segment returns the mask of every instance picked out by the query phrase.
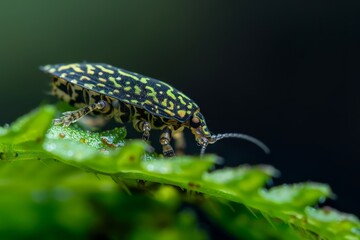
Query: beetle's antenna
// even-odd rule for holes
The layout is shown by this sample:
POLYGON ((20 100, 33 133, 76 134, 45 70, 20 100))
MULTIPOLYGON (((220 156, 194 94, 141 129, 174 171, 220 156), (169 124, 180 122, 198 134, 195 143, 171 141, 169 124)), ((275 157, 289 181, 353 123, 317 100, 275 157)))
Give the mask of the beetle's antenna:
POLYGON ((204 143, 201 147, 200 158, 202 158, 205 152, 206 148, 208 144, 208 142, 204 143))
MULTIPOLYGON (((237 133, 222 133, 224 134, 220 134, 214 135, 211 137, 212 139, 211 143, 215 143, 215 142, 224 138, 238 138, 246 140, 253 143, 259 147, 267 154, 271 153, 270 152, 270 150, 264 143, 257 139, 251 136, 245 134, 237 133)), ((203 145, 202 151, 203 152, 205 151, 206 145, 205 148, 203 145), (204 149, 203 151, 203 147, 204 149)))

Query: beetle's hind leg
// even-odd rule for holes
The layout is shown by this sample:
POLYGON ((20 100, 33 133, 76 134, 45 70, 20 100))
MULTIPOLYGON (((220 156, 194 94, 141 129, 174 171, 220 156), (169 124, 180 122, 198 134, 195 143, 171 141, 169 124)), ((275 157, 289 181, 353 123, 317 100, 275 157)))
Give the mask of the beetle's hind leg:
POLYGON ((104 111, 109 107, 108 103, 102 100, 100 101, 74 111, 72 111, 64 112, 62 117, 54 120, 54 125, 62 125, 66 127, 77 121, 86 115, 96 110, 100 111, 104 111))
POLYGON ((175 156, 174 150, 170 144, 171 138, 171 129, 167 127, 164 127, 160 136, 160 142, 162 146, 163 150, 163 153, 165 157, 171 157, 175 156))

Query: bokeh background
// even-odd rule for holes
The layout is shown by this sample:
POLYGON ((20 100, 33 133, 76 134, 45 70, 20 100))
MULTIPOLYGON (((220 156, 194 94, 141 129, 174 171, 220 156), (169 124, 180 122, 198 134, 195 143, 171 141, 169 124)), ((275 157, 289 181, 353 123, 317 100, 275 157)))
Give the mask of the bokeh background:
MULTIPOLYGON (((275 184, 305 181, 316 181, 329 183, 338 197, 336 201, 326 202, 339 210, 360 215, 360 141, 359 62, 360 54, 359 1, 297 1, 277 0, 191 1, 143 0, 121 1, 51 1, 0 1, 0 125, 8 123, 44 102, 57 102, 45 93, 49 90, 49 78, 39 71, 39 65, 52 63, 89 62, 104 62, 165 81, 186 93, 199 104, 212 132, 243 132, 263 140, 271 149, 272 153, 266 157, 256 146, 236 139, 228 139, 209 147, 208 152, 215 153, 223 157, 225 166, 233 166, 246 163, 253 164, 263 163, 273 165, 282 172, 281 178, 275 180, 275 184)), ((188 132, 188 154, 198 154, 199 150, 188 132)))

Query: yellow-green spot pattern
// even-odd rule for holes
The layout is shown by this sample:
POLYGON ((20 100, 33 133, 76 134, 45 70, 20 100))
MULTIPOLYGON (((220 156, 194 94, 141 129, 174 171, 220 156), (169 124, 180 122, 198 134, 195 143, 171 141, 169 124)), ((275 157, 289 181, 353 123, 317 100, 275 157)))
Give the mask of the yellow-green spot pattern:
POLYGON ((96 65, 96 67, 100 68, 102 71, 110 74, 114 74, 114 71, 110 69, 103 67, 105 66, 100 65, 96 65))
POLYGON ((135 85, 134 89, 135 87, 135 93, 136 95, 140 95, 141 91, 141 88, 139 86, 135 85))
POLYGON ((119 74, 124 76, 129 77, 135 80, 139 80, 139 78, 133 75, 120 70, 118 70, 119 74))
POLYGON ((113 83, 115 88, 120 88, 121 86, 116 80, 114 77, 109 77, 109 79, 108 77, 109 81, 113 83))
POLYGON ((147 84, 148 79, 144 78, 141 78, 140 81, 142 83, 147 84))
POLYGON ((166 91, 167 95, 173 99, 176 100, 176 97, 172 91, 172 89, 171 91, 170 89, 166 91))

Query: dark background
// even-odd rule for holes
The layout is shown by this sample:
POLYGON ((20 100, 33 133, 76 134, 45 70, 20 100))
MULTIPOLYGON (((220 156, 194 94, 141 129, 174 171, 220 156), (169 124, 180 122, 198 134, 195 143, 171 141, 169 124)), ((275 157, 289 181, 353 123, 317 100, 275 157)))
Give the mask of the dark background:
MULTIPOLYGON (((36 107, 46 99, 55 103, 55 100, 45 94, 49 89, 49 78, 38 70, 39 65, 52 63, 89 62, 104 62, 165 81, 186 93, 199 104, 212 132, 244 132, 262 140, 271 148, 272 154, 266 157, 256 146, 236 139, 227 139, 209 147, 207 151, 224 157, 225 165, 252 164, 263 163, 273 165, 283 173, 274 183, 309 181, 328 182, 338 196, 338 200, 326 203, 340 210, 360 215, 360 193, 359 134, 360 130, 359 73, 360 10, 358 1, 290 1, 286 0, 190 1, 94 1, 44 1, 0 1, 0 124, 5 124, 36 107)), ((191 135, 187 133, 189 153, 198 155, 199 151, 191 135)))

